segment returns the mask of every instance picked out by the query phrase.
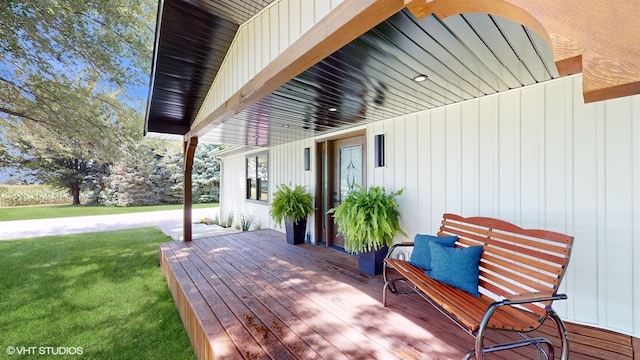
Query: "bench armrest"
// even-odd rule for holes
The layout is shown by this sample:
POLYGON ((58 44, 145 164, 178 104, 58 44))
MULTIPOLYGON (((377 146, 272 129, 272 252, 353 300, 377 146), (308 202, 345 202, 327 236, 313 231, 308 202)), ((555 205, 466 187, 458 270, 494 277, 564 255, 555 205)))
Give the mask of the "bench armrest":
POLYGON ((563 300, 567 299, 567 294, 556 294, 548 292, 526 292, 528 293, 515 294, 508 297, 501 301, 497 302, 499 306, 506 305, 514 305, 519 304, 539 302, 559 300, 563 300))
POLYGON ((387 253, 386 258, 392 258, 392 255, 395 250, 400 247, 412 247, 414 246, 414 242, 402 242, 393 245, 390 247, 387 253))

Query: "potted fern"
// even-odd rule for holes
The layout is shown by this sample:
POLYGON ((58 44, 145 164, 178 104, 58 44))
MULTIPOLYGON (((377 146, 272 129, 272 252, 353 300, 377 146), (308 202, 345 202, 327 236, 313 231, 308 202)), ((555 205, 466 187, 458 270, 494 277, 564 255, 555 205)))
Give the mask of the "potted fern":
POLYGON ((312 195, 306 191, 306 186, 297 185, 293 186, 284 184, 276 185, 276 191, 273 195, 273 199, 271 205, 270 214, 277 225, 281 226, 284 219, 287 242, 296 245, 304 243, 307 219, 308 215, 314 211, 312 204, 312 195))
POLYGON ((335 208, 330 209, 328 213, 333 214, 334 222, 338 225, 339 233, 343 234, 345 251, 358 255, 360 270, 373 274, 381 273, 383 260, 389 246, 391 246, 393 237, 398 233, 408 236, 401 228, 399 223, 400 215, 395 197, 402 194, 403 189, 396 192, 387 192, 383 187, 373 186, 368 189, 358 185, 346 195, 341 204, 335 208))

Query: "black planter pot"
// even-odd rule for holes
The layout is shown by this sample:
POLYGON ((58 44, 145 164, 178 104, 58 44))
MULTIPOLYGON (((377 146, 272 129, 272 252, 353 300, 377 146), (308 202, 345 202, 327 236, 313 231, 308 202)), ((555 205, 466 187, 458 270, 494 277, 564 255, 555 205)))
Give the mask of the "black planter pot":
POLYGON ((383 263, 384 259, 387 254, 388 250, 387 245, 377 251, 372 251, 364 253, 360 253, 358 261, 360 270, 373 275, 381 274, 383 267, 383 263))
POLYGON ((306 222, 307 224, 306 218, 296 223, 286 222, 285 221, 286 238, 288 243, 295 245, 303 244, 305 242, 306 222))

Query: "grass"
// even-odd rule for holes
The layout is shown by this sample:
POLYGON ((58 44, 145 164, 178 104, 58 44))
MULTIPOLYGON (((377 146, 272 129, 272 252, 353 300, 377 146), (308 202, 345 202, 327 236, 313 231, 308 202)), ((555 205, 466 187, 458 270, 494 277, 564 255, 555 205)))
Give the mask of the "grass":
POLYGON ((59 236, 11 241, 0 241, 0 290, 0 359, 7 355, 8 347, 22 348, 35 347, 38 355, 12 355, 10 359, 47 358, 55 359, 61 356, 41 356, 42 347, 82 348, 82 354, 74 357, 86 359, 196 359, 165 281, 159 268, 159 244, 172 240, 155 228, 141 229, 59 236))
MULTIPOLYGON (((66 205, 26 206, 6 207, 0 207, 0 221, 55 218, 82 216, 119 214, 181 209, 183 204, 176 205, 143 206, 121 207, 91 206, 78 205, 80 206, 66 205)), ((208 203, 204 204, 192 204, 193 208, 200 208, 217 207, 218 203, 208 203)))

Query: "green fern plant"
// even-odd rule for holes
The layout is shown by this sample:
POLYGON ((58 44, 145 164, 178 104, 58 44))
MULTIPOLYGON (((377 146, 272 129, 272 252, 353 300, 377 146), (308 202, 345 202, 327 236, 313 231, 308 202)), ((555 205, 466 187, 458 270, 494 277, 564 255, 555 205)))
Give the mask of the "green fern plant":
POLYGON ((356 188, 347 193, 341 204, 335 208, 329 209, 328 214, 333 214, 334 222, 338 225, 339 231, 344 237, 344 247, 345 251, 356 254, 372 251, 376 251, 386 246, 391 246, 393 238, 398 232, 407 238, 407 234, 401 229, 399 222, 400 215, 395 197, 403 193, 404 189, 394 192, 387 193, 383 187, 373 186, 367 189, 357 184, 356 188))
POLYGON ((296 223, 307 218, 314 210, 312 206, 312 195, 306 191, 306 186, 296 185, 296 186, 281 184, 276 186, 276 192, 274 193, 270 211, 270 214, 277 225, 282 226, 282 221, 296 223))

